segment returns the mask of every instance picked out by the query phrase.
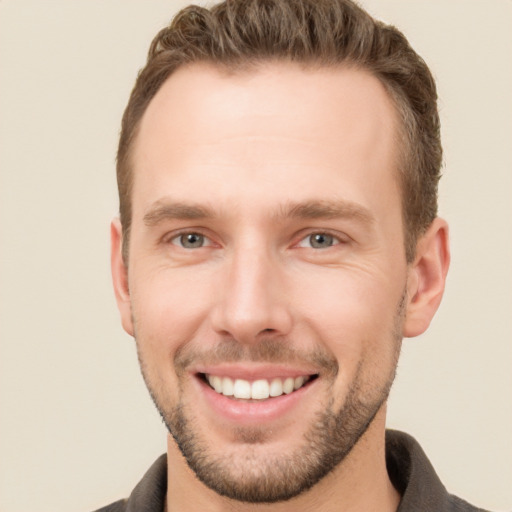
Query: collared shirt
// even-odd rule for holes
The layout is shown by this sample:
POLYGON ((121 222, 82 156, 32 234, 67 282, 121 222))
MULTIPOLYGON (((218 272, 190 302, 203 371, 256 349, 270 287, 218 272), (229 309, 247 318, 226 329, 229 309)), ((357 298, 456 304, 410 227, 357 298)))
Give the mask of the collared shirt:
MULTIPOLYGON (((402 497, 397 512, 487 512, 483 509, 477 508, 459 498, 448 493, 436 474, 428 459, 420 446, 414 438, 402 432, 387 430, 386 435, 386 460, 388 473, 393 484, 402 497)), ((128 499, 118 501, 100 509, 95 512, 164 512, 167 487, 167 459, 165 454, 158 458, 135 488, 128 499)))

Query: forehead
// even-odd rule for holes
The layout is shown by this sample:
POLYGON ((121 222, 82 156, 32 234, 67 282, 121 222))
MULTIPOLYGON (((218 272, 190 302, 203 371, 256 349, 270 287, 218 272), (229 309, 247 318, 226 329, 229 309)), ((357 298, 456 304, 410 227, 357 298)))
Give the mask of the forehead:
MULTIPOLYGON (((259 190, 256 184, 273 184, 261 193, 267 196, 271 190, 279 190, 284 201, 300 201, 300 195, 318 184, 317 195, 333 186, 345 185, 349 193, 358 196, 354 181, 374 181, 377 188, 383 180, 396 191, 396 113, 393 103, 382 84, 368 72, 348 67, 310 68, 291 63, 273 62, 239 72, 231 72, 206 64, 194 64, 180 68, 166 81, 150 103, 141 121, 132 154, 134 174, 134 208, 137 194, 144 196, 155 196, 158 188, 185 196, 188 186, 196 186, 195 194, 216 194, 219 201, 222 190, 228 195, 227 182, 239 187, 239 198, 243 201, 241 189, 250 183, 254 195, 259 190)), ((350 197, 364 202, 365 197, 350 197)))

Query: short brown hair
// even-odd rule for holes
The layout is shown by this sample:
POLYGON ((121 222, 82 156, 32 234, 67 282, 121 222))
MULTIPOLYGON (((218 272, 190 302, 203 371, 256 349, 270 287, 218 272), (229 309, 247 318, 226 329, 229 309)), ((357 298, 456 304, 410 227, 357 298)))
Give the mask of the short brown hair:
POLYGON ((376 20, 350 0, 227 0, 208 9, 192 5, 179 12, 169 26, 160 31, 151 43, 146 65, 140 72, 124 113, 117 157, 117 175, 120 204, 120 217, 123 230, 123 255, 127 263, 129 234, 131 223, 131 187, 133 182, 130 153, 142 117, 148 105, 164 82, 178 67, 195 62, 208 62, 235 71, 269 60, 286 60, 312 66, 333 66, 348 64, 368 71, 381 81, 393 100, 400 118, 400 155, 398 165, 402 195, 406 255, 408 262, 414 258, 417 239, 423 234, 437 214, 437 190, 442 159, 442 154, 435 82, 425 62, 413 50, 402 33, 394 27, 376 20))

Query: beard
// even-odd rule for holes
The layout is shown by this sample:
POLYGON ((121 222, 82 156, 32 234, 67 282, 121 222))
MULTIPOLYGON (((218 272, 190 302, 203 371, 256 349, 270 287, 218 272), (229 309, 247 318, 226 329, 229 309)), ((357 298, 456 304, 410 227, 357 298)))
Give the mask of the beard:
POLYGON ((391 343, 392 359, 386 378, 378 385, 365 378, 365 361, 360 362, 342 405, 335 408, 335 397, 331 394, 324 408, 316 413, 304 433, 302 443, 289 453, 276 453, 264 448, 270 434, 264 427, 240 427, 233 432, 237 442, 230 453, 216 453, 208 436, 208 430, 204 435, 193 413, 194 406, 183 399, 183 378, 189 365, 201 361, 214 362, 260 361, 275 363, 302 361, 314 362, 321 371, 321 378, 329 382, 331 391, 338 371, 338 361, 324 350, 317 350, 311 353, 298 353, 283 340, 270 337, 250 346, 242 346, 232 339, 226 339, 213 350, 197 352, 181 350, 176 353, 174 363, 179 382, 180 399, 177 404, 171 404, 164 390, 151 381, 138 345, 138 353, 142 374, 154 403, 168 430, 189 466, 200 481, 218 494, 234 500, 251 503, 272 503, 289 500, 308 490, 341 464, 370 426, 376 415, 386 402, 395 376, 402 339, 401 327, 404 314, 405 294, 399 303, 390 338, 381 341, 391 343))

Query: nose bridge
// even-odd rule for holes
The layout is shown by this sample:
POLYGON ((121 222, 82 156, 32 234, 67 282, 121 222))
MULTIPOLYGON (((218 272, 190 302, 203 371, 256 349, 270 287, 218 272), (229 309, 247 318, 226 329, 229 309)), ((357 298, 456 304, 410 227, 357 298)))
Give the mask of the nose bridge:
POLYGON ((214 327, 217 331, 230 336, 242 343, 250 343, 257 340, 259 335, 263 333, 286 334, 291 326, 291 318, 288 305, 282 287, 281 271, 279 259, 263 241, 255 239, 247 239, 232 250, 227 262, 223 278, 222 288, 214 316, 214 327))

